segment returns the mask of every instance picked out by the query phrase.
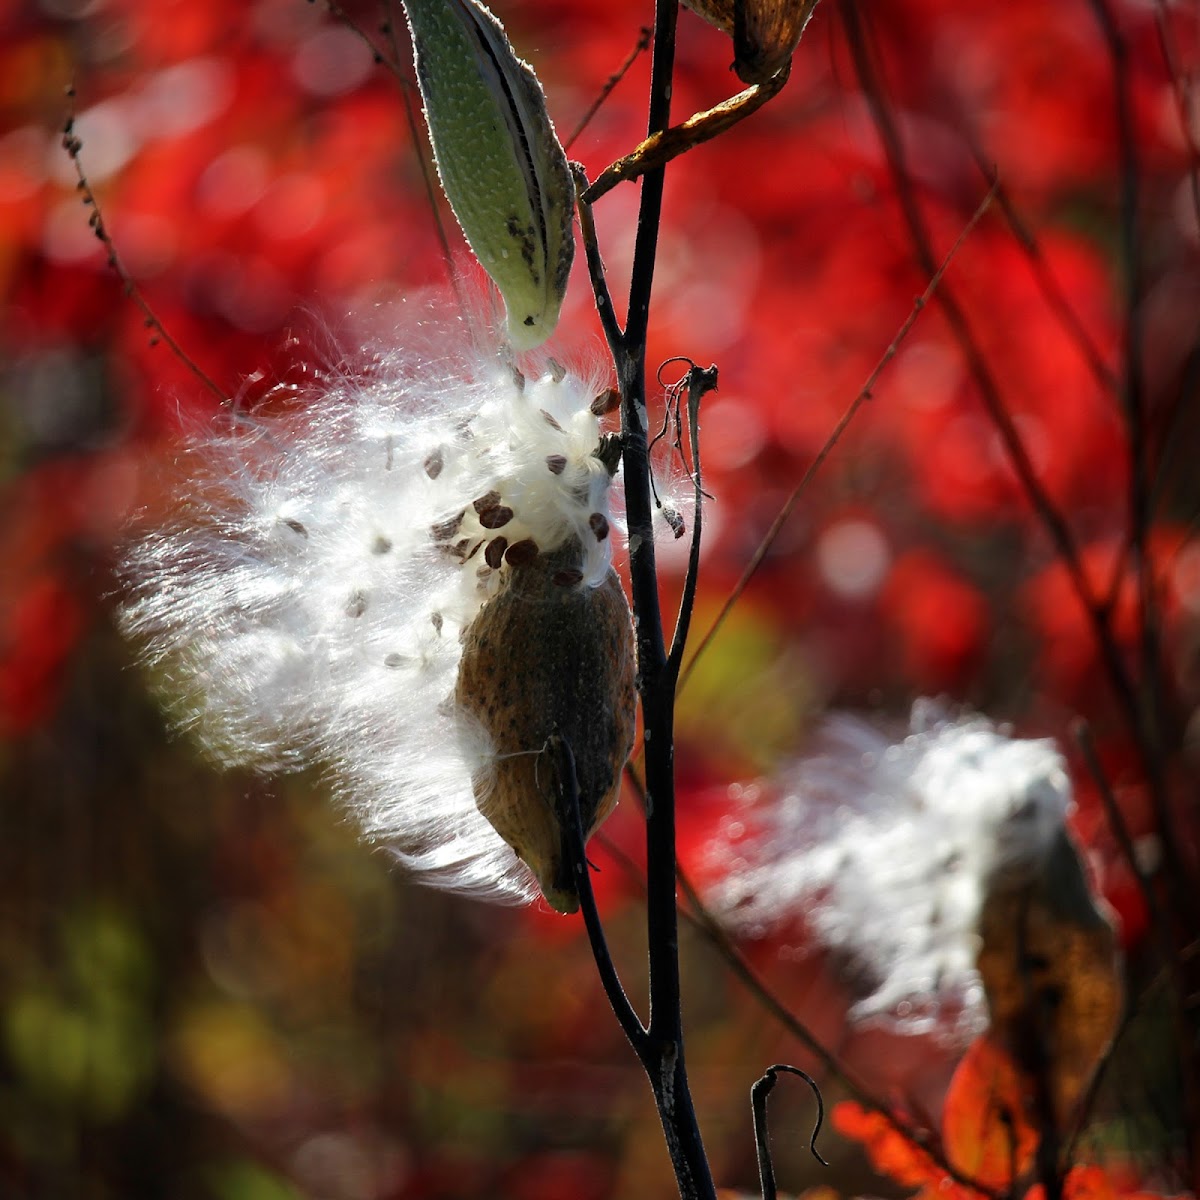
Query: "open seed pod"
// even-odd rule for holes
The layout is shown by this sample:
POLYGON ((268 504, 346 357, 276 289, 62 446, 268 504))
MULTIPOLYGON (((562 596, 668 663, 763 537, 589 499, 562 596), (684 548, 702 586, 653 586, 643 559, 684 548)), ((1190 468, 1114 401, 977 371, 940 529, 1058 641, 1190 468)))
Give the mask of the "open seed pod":
POLYGON ((816 4, 816 0, 743 0, 684 0, 685 5, 734 38, 735 51, 734 69, 740 79, 749 84, 761 84, 773 77, 789 62, 816 4))
POLYGON ((533 543, 508 548, 503 583, 464 632, 456 692, 457 705, 480 722, 494 743, 495 757, 472 780, 479 810, 501 837, 532 870, 548 903, 561 913, 575 912, 579 903, 564 847, 564 832, 556 811, 556 774, 553 755, 545 750, 549 738, 558 733, 569 743, 576 763, 582 824, 586 838, 603 822, 618 801, 622 770, 633 745, 635 722, 634 650, 629 607, 617 575, 610 569, 598 587, 581 582, 579 542, 572 540, 555 552, 541 554, 533 543))

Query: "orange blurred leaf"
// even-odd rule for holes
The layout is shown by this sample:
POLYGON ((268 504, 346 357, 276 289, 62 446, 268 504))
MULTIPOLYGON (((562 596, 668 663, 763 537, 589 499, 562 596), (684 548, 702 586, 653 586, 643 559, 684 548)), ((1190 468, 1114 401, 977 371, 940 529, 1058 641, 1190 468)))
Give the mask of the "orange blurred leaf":
POLYGON ((946 1095, 942 1131, 947 1157, 955 1167, 987 1186, 1004 1189, 1027 1168, 1037 1144, 1037 1135, 1024 1116, 1026 1085, 1009 1056, 985 1035, 973 1041, 955 1072, 946 1095))
POLYGON ((864 1144, 875 1170, 899 1183, 912 1186, 941 1185, 946 1175, 921 1147, 895 1129, 883 1114, 866 1110, 853 1101, 843 1101, 834 1107, 831 1122, 841 1135, 864 1144))

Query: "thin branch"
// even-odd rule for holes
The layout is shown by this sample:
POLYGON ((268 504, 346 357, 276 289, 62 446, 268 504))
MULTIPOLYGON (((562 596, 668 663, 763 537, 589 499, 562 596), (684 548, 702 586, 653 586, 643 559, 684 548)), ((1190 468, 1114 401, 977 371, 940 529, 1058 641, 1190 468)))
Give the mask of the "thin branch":
POLYGON ((615 73, 611 75, 597 97, 588 108, 565 143, 564 148, 568 153, 573 144, 583 132, 612 92, 620 83, 639 56, 649 48, 653 31, 650 26, 641 26, 636 44, 615 73))
POLYGON ((590 204, 585 199, 588 183, 583 165, 573 161, 570 165, 575 183, 578 216, 592 291, 598 315, 606 339, 611 349, 622 344, 623 336, 614 308, 598 243, 594 219, 590 204))
POLYGON ((787 81, 790 71, 790 62, 766 83, 754 85, 708 110, 695 114, 680 125, 654 132, 631 153, 617 160, 604 170, 591 185, 586 196, 589 203, 594 203, 620 183, 633 180, 723 133, 761 108, 780 91, 787 81))
POLYGON ((973 139, 969 139, 970 148, 980 171, 995 187, 996 201, 1005 221, 1028 261, 1038 287, 1047 305, 1078 349, 1096 382, 1106 392, 1116 396, 1120 387, 1117 377, 1105 362, 1103 356, 1064 291, 1048 262, 1034 233, 1022 220, 1007 190, 999 180, 995 167, 985 160, 981 149, 973 139))
POLYGON ((933 273, 922 295, 915 300, 911 311, 868 376, 861 389, 845 411, 823 446, 782 506, 713 622, 702 638, 681 676, 680 686, 682 690, 700 658, 717 634, 769 552, 811 481, 838 443, 859 409, 872 397, 874 389, 884 370, 896 355, 921 314, 938 289, 952 261, 988 209, 996 193, 997 185, 995 181, 941 263, 933 273))
POLYGON ((1161 52, 1174 88, 1181 129, 1188 147, 1190 159, 1189 179, 1193 210, 1197 223, 1200 228, 1200 142, 1197 138, 1193 115, 1194 92, 1180 70, 1176 42, 1168 26, 1166 0, 1156 0, 1155 7, 1156 28, 1161 52))
POLYGON ((820 1089, 815 1081, 804 1070, 785 1064, 776 1064, 767 1068, 763 1076, 751 1088, 751 1100, 753 1127, 763 1200, 777 1200, 777 1190, 770 1150, 767 1120, 767 1098, 776 1085, 779 1073, 790 1073, 798 1076, 806 1082, 813 1092, 817 1107, 817 1114, 813 1131, 810 1138, 810 1152, 824 1167, 829 1165, 816 1149, 816 1140, 824 1120, 824 1105, 820 1089))
MULTIPOLYGON (((106 252, 108 265, 116 274, 122 283, 125 294, 135 303, 143 315, 145 327, 154 332, 149 342, 152 346, 161 340, 200 384, 226 405, 232 403, 226 393, 187 353, 165 327, 121 260, 106 225, 96 196, 88 180, 81 161, 83 143, 75 133, 75 117, 73 111, 65 122, 61 144, 70 158, 77 177, 77 188, 85 205, 92 209, 88 224, 106 252)), ((75 94, 73 86, 68 91, 68 96, 73 101, 75 94)))

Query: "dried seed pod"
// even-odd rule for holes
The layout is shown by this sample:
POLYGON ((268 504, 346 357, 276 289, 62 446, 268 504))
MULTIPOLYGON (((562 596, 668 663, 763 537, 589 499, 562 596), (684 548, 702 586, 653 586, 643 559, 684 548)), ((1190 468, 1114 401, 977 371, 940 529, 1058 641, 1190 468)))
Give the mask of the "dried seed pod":
POLYGON ((1031 877, 1008 879, 1002 871, 991 879, 980 914, 977 966, 987 998, 990 1017, 989 1035, 1009 1052, 1015 1063, 1031 1074, 1044 1070, 1049 1079, 1058 1127, 1064 1129, 1116 1031, 1122 1006, 1121 972, 1114 930, 1092 895, 1079 855, 1065 829, 1057 832, 1045 860, 1031 877))
POLYGON ((457 704, 481 722, 495 746, 496 758, 473 780, 478 809, 503 839, 532 870, 548 903, 561 913, 576 911, 578 898, 565 853, 562 828, 557 815, 553 756, 544 753, 548 738, 557 733, 567 740, 576 761, 582 822, 587 837, 600 825, 618 801, 622 770, 633 745, 635 722, 634 649, 629 607, 617 575, 612 570, 598 587, 561 587, 554 577, 577 568, 581 547, 570 543, 559 551, 538 556, 522 570, 506 572, 507 580, 466 629, 456 689, 457 704))
POLYGON ((815 0, 733 0, 683 0, 686 6, 733 37, 735 49, 734 69, 740 79, 749 84, 761 84, 772 78, 789 62, 816 4, 815 0))

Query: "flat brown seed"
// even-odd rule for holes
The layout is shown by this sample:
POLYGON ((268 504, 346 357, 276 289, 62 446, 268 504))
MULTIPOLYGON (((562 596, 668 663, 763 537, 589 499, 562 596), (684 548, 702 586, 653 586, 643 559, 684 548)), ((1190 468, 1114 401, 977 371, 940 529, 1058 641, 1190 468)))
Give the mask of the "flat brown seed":
POLYGON ((355 618, 362 616, 366 611, 368 604, 367 594, 360 589, 352 592, 345 606, 345 612, 348 617, 355 618))
POLYGON ((596 396, 590 404, 591 412, 598 417, 610 414, 618 409, 622 400, 618 389, 610 387, 596 396))
POLYGON ((536 543, 531 539, 524 539, 509 546, 504 555, 504 559, 509 565, 516 566, 527 565, 535 560, 540 552, 536 543))
POLYGON ((371 549, 373 554, 378 555, 382 555, 388 553, 392 548, 393 543, 389 539, 382 535, 377 535, 373 541, 371 549))
POLYGON ((480 525, 487 529, 498 529, 508 524, 512 519, 514 514, 512 509, 502 505, 484 510, 478 513, 480 525))
POLYGON ((567 464, 567 460, 565 456, 558 454, 555 454, 546 456, 546 464, 551 473, 558 475, 562 474, 565 469, 567 464))
POLYGON ((283 524, 289 529, 301 536, 307 538, 308 532, 305 526, 298 520, 294 518, 283 518, 283 524))
POLYGON ((436 633, 441 634, 443 627, 443 618, 441 612, 433 611, 430 616, 431 622, 436 633))
MULTIPOLYGON (((440 542, 447 541, 455 535, 460 528, 466 512, 461 512, 455 516, 445 521, 433 525, 430 530, 433 540, 440 542)), ((384 552, 377 549, 377 553, 384 552)))
POLYGON ((545 409, 538 410, 549 425, 561 432, 563 431, 561 424, 545 409))
POLYGON ((589 526, 593 532, 598 541, 603 541, 608 537, 609 531, 609 524, 605 516, 600 513, 592 513, 589 517, 589 526))
POLYGON ((425 472, 430 479, 436 479, 442 472, 444 465, 443 453, 441 447, 438 448, 428 455, 423 463, 425 472))
POLYGON ((554 574, 552 578, 553 583, 558 586, 565 587, 574 586, 582 581, 583 576, 580 570, 573 568, 568 568, 559 571, 554 574))
POLYGON ((508 541, 504 536, 493 538, 487 545, 485 552, 485 560, 490 567, 495 568, 501 567, 504 558, 504 554, 508 546, 508 541))
POLYGON ((499 506, 501 497, 497 491, 493 490, 487 493, 483 496, 476 499, 473 503, 473 507, 476 513, 480 514, 488 510, 499 506))
POLYGON ((396 669, 403 665, 404 661, 404 656, 398 653, 394 652, 388 654, 384 659, 384 665, 390 669, 396 669))

